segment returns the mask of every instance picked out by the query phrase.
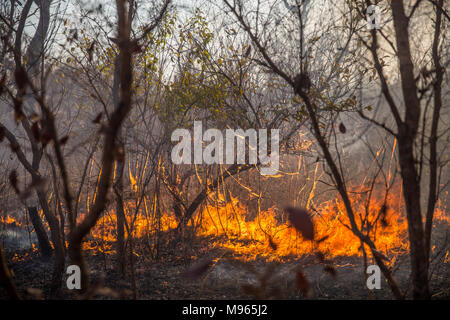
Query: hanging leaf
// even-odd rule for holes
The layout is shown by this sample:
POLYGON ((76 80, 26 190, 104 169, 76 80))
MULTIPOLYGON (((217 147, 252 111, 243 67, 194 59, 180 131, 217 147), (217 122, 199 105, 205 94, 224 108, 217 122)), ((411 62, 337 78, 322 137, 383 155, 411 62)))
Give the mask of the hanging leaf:
POLYGON ((192 280, 195 280, 199 278, 209 270, 213 263, 213 259, 204 259, 192 265, 184 272, 183 272, 181 276, 192 280))
POLYGON ((42 300, 43 298, 43 291, 39 289, 35 288, 26 288, 25 293, 25 295, 32 299, 33 300, 42 300))
POLYGON ((15 153, 19 150, 20 146, 15 142, 13 143, 11 143, 10 146, 12 152, 15 153))
POLYGON ((114 149, 114 156, 115 160, 119 162, 119 163, 123 163, 125 160, 125 153, 123 147, 119 145, 116 145, 114 149))
POLYGON ((33 122, 30 128, 33 136, 35 139, 35 140, 39 141, 40 139, 40 132, 39 127, 37 122, 33 122))
POLYGON ((43 147, 47 147, 45 146, 52 140, 52 136, 50 131, 46 125, 45 127, 43 127, 40 133, 40 142, 41 142, 43 147))
POLYGON ((59 140, 59 143, 62 145, 66 144, 69 138, 69 136, 67 135, 65 136, 59 140))
POLYGON ((92 122, 96 124, 98 124, 100 122, 103 115, 103 112, 99 112, 101 113, 98 113, 94 120, 92 122))
POLYGON ((2 142, 4 140, 5 134, 4 128, 0 126, 0 142, 2 142))
POLYGON ((383 204, 383 205, 380 210, 381 222, 382 227, 387 227, 389 225, 387 219, 387 212, 388 208, 386 204, 383 204))
POLYGON ((88 55, 88 59, 91 63, 93 57, 93 53, 95 46, 95 41, 93 41, 87 50, 88 55))
POLYGON ((11 171, 9 178, 10 183, 14 190, 17 194, 20 194, 20 191, 17 185, 18 183, 18 179, 17 174, 15 170, 11 171))
POLYGON ((20 65, 15 69, 14 74, 16 84, 19 90, 25 90, 28 84, 28 76, 24 68, 20 65))
POLYGON ((315 252, 317 253, 315 254, 320 263, 324 263, 327 262, 327 261, 324 254, 322 252, 318 251, 319 252, 315 252))
POLYGON ((324 271, 328 273, 335 279, 337 278, 337 272, 335 268, 332 266, 328 265, 324 267, 324 271))
POLYGON ((278 245, 274 242, 271 236, 269 236, 268 239, 270 248, 275 251, 278 249, 278 245))
POLYGON ((245 59, 246 58, 250 55, 251 51, 251 46, 248 46, 248 47, 244 55, 245 59))
POLYGON ((312 221, 307 211, 300 208, 289 207, 285 209, 289 215, 288 217, 290 222, 295 229, 302 234, 303 237, 308 240, 314 240, 314 226, 312 221))
POLYGON ((311 297, 312 294, 311 291, 309 283, 305 275, 301 269, 298 269, 296 275, 296 282, 297 286, 305 297, 311 297))
POLYGON ((25 115, 22 110, 23 99, 21 97, 15 98, 13 96, 13 101, 14 115, 15 121, 18 122, 22 121, 25 117, 25 115))
POLYGON ((6 79, 6 73, 4 73, 0 81, 0 96, 2 95, 5 87, 6 79))

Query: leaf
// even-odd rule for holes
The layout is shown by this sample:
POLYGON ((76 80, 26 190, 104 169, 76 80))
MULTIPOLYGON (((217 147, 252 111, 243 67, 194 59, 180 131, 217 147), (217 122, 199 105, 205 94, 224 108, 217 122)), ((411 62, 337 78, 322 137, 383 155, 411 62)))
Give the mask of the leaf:
POLYGON ((268 239, 270 248, 275 251, 278 249, 278 245, 274 242, 271 236, 269 236, 268 239))
POLYGON ((311 44, 317 41, 322 37, 320 36, 316 36, 308 40, 308 43, 311 44))
POLYGON ((88 59, 91 63, 93 57, 93 53, 95 45, 95 41, 93 41, 87 50, 88 55, 88 59))
POLYGON ((96 124, 98 124, 100 122, 103 115, 103 112, 99 112, 101 113, 98 113, 94 120, 92 122, 96 124))
POLYGON ((18 122, 22 121, 25 117, 25 116, 22 110, 23 99, 21 97, 17 98, 14 98, 13 96, 13 104, 15 121, 18 122))
POLYGON ((5 136, 5 132, 3 127, 0 126, 0 142, 2 142, 5 136))
POLYGON ((39 127, 37 122, 33 122, 30 128, 33 136, 35 139, 35 140, 39 141, 40 139, 40 134, 39 127))
POLYGON ((29 118, 31 121, 35 121, 36 122, 40 120, 39 116, 35 113, 32 113, 29 117, 29 118))
MULTIPOLYGON (((44 147, 52 140, 52 136, 50 132, 50 131, 47 126, 46 126, 42 128, 40 135, 40 142, 41 142, 43 147, 44 147)), ((41 124, 42 126, 42 123, 41 124)))
POLYGON ((325 263, 327 261, 324 254, 322 252, 318 251, 317 253, 316 251, 316 256, 318 259, 320 263, 325 263))
POLYGON ((26 288, 25 293, 28 296, 35 300, 42 300, 43 298, 43 291, 39 289, 35 288, 26 288))
POLYGON ((384 203, 380 210, 381 222, 382 227, 386 228, 389 224, 387 220, 387 214, 388 206, 385 204, 384 203))
POLYGON ((251 46, 248 46, 248 47, 244 55, 245 59, 246 58, 250 55, 251 51, 251 46))
POLYGON ((346 133, 346 128, 343 123, 340 123, 339 127, 339 131, 344 134, 346 133))
POLYGON ((337 272, 335 268, 332 266, 328 265, 324 267, 324 271, 328 273, 335 279, 337 278, 337 272))
POLYGON ((20 147, 17 143, 13 142, 15 143, 11 143, 10 146, 12 152, 15 153, 19 150, 20 147))
POLYGON ((115 299, 119 299, 120 298, 120 294, 114 290, 108 287, 100 287, 96 290, 95 294, 103 296, 108 297, 115 299))
POLYGON ((66 144, 69 138, 69 136, 67 135, 65 136, 59 140, 59 143, 62 145, 66 144))
POLYGON ((114 151, 114 156, 115 160, 119 162, 119 163, 123 163, 125 160, 125 154, 124 150, 122 146, 116 145, 113 151, 114 151))
POLYGON ((300 232, 305 239, 310 240, 314 240, 314 226, 312 221, 307 211, 300 208, 289 207, 285 209, 289 215, 288 217, 290 222, 296 230, 300 232))
POLYGON ((6 73, 4 73, 0 81, 0 96, 1 96, 4 90, 5 85, 6 81, 6 73))
POLYGON ((25 90, 28 84, 28 75, 25 70, 20 64, 15 70, 14 73, 15 81, 17 86, 19 90, 25 90))
POLYGON ((18 181, 17 172, 14 170, 10 172, 9 179, 11 185, 17 194, 20 194, 20 191, 17 185, 18 183, 18 181))
POLYGON ((309 297, 311 296, 311 292, 309 283, 305 275, 301 269, 298 269, 296 275, 296 282, 297 286, 301 291, 305 297, 309 297))
POLYGON ((181 276, 192 280, 195 280, 199 278, 209 270, 213 263, 213 259, 204 259, 192 265, 184 272, 183 272, 181 276))

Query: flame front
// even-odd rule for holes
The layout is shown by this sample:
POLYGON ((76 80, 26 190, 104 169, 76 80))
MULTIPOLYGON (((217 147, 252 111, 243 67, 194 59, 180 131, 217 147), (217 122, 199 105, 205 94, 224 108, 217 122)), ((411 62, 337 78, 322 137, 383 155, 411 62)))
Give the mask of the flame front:
MULTIPOLYGON (((187 226, 193 229, 198 237, 208 237, 210 247, 226 249, 234 253, 236 258, 247 260, 262 258, 269 260, 279 260, 311 254, 318 250, 332 258, 342 256, 362 256, 361 243, 351 230, 349 220, 343 202, 338 198, 324 202, 317 208, 309 210, 314 223, 315 239, 325 239, 318 243, 305 240, 290 226, 286 216, 281 209, 273 207, 252 215, 248 208, 232 195, 230 201, 224 201, 223 195, 212 194, 217 198, 209 201, 187 226)), ((401 194, 401 188, 397 187, 385 198, 382 192, 372 196, 369 205, 363 192, 353 192, 351 200, 358 227, 372 238, 377 249, 394 262, 397 256, 407 253, 409 249, 407 226, 401 194), (387 209, 381 224, 380 213, 384 205, 387 209)), ((161 213, 160 218, 148 213, 153 210, 144 200, 144 204, 138 212, 134 203, 130 202, 126 203, 127 223, 135 239, 144 238, 151 239, 158 232, 167 232, 175 229, 179 224, 173 213, 161 213)), ((116 213, 111 209, 104 214, 83 244, 83 248, 94 253, 114 254, 116 238, 116 213)), ((444 224, 446 228, 450 225, 450 218, 445 207, 438 200, 434 216, 436 224, 444 224)), ((14 216, 0 217, 0 223, 5 226, 22 227, 24 222, 14 216)), ((365 246, 366 255, 370 256, 370 250, 365 246)), ((445 259, 448 261, 448 251, 445 259)), ((38 250, 34 245, 33 250, 38 250)))
MULTIPOLYGON (((343 202, 338 198, 323 203, 311 213, 314 224, 316 239, 325 239, 319 243, 304 240, 290 225, 282 211, 274 207, 258 213, 251 220, 249 209, 233 196, 228 202, 223 201, 223 196, 219 195, 220 200, 213 204, 205 205, 202 210, 188 225, 194 229, 197 236, 214 239, 210 246, 231 250, 239 259, 250 260, 262 257, 268 260, 277 260, 311 254, 317 249, 329 257, 350 256, 362 256, 361 243, 351 230, 349 220, 343 202), (276 251, 269 243, 270 238, 276 245, 276 251)), ((362 193, 354 193, 351 200, 355 213, 357 225, 374 240, 377 250, 390 258, 407 253, 409 249, 407 223, 404 213, 405 211, 401 196, 401 188, 396 188, 400 191, 390 193, 385 202, 384 196, 372 196, 369 206, 362 193), (379 214, 383 209, 384 204, 386 208, 383 224, 379 214)), ((111 210, 101 218, 85 248, 114 253, 115 229, 115 212, 111 210)), ((137 214, 134 222, 133 237, 151 237, 157 225, 160 231, 167 231, 175 228, 179 224, 172 213, 162 213, 159 223, 152 215, 137 214)), ((450 220, 445 209, 438 203, 435 213, 436 223, 445 223, 448 227, 450 220)), ((128 208, 130 212, 134 211, 135 206, 130 204, 128 208)), ((127 221, 130 226, 133 219, 128 216, 127 221)), ((370 250, 365 246, 367 255, 370 256, 370 250)))

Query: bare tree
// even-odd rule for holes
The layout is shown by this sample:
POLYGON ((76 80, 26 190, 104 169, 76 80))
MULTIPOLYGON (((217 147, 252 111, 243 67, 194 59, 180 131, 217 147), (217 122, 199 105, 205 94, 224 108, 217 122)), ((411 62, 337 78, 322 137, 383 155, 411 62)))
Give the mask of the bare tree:
MULTIPOLYGON (((55 250, 55 261, 52 285, 52 293, 57 293, 61 285, 64 263, 64 246, 62 242, 62 230, 57 217, 50 209, 42 185, 43 178, 39 170, 45 146, 49 142, 50 128, 46 128, 45 119, 39 124, 35 119, 32 106, 33 97, 40 102, 41 106, 45 104, 42 97, 44 90, 44 68, 46 48, 48 40, 48 33, 50 22, 50 12, 51 0, 38 2, 37 6, 39 13, 39 22, 25 54, 23 54, 24 31, 26 23, 30 17, 30 10, 35 1, 29 0, 24 3, 17 22, 15 12, 20 4, 14 1, 10 5, 10 15, 2 16, 2 20, 6 22, 6 33, 14 34, 14 44, 10 43, 8 38, 3 37, 4 59, 12 57, 15 65, 14 70, 16 93, 11 89, 6 87, 10 102, 14 105, 15 120, 21 124, 27 136, 32 152, 32 161, 28 160, 14 133, 9 130, 6 126, 0 123, 0 129, 5 132, 5 136, 10 143, 12 151, 16 154, 19 161, 32 177, 31 185, 35 187, 37 196, 45 217, 49 224, 51 232, 51 237, 55 250), (22 109, 23 105, 27 107, 27 112, 22 109), (39 83, 41 88, 38 90, 39 83)), ((34 217, 37 233, 41 228, 40 221, 34 217)), ((41 236, 41 240, 45 242, 45 237, 41 236)), ((42 244, 42 248, 48 247, 46 244, 42 244)))
MULTIPOLYGON (((418 299, 429 298, 428 277, 429 235, 436 198, 436 169, 431 168, 430 191, 430 198, 428 203, 427 224, 428 233, 426 238, 422 220, 420 180, 416 166, 420 159, 415 151, 421 113, 421 109, 414 67, 411 56, 408 27, 410 17, 406 15, 403 1, 391 1, 391 8, 395 32, 394 37, 396 44, 396 57, 399 63, 405 112, 404 120, 400 114, 400 109, 392 97, 377 52, 379 47, 377 40, 379 36, 386 37, 381 31, 371 30, 371 42, 368 46, 373 56, 374 65, 379 77, 382 89, 396 123, 397 132, 388 129, 389 133, 393 134, 398 141, 399 148, 398 152, 403 186, 403 194, 406 204, 411 250, 411 265, 414 291, 413 296, 418 299)), ((344 202, 352 231, 370 250, 376 262, 380 267, 395 297, 401 299, 404 295, 392 275, 392 271, 383 260, 372 239, 362 231, 356 221, 354 209, 350 200, 348 187, 341 166, 339 151, 333 156, 330 145, 327 141, 327 135, 321 125, 323 114, 320 110, 316 91, 322 87, 310 79, 312 74, 310 56, 302 53, 312 50, 304 42, 304 36, 307 25, 304 18, 310 4, 306 1, 297 1, 289 9, 295 13, 298 24, 298 39, 300 39, 298 65, 302 66, 298 74, 294 74, 283 66, 282 62, 276 60, 278 51, 268 45, 270 38, 264 24, 260 23, 258 13, 249 15, 249 4, 242 1, 223 1, 225 9, 248 35, 261 56, 261 65, 284 80, 301 99, 301 103, 305 108, 312 126, 312 131, 326 161, 336 188, 344 202)), ((434 54, 434 64, 439 63, 437 47, 439 42, 442 9, 437 9, 436 14, 434 54)), ((436 165, 436 146, 437 138, 436 131, 432 131, 430 149, 430 165, 436 165)), ((436 130, 441 105, 440 97, 436 97, 433 114, 436 119, 433 126, 436 130)), ((436 81, 433 86, 441 86, 443 69, 437 64, 436 69, 436 81)), ((355 36, 360 27, 349 22, 349 34, 355 36)), ((346 12, 352 17, 354 5, 350 2, 346 12)), ((263 8, 264 3, 259 1, 252 8, 263 8)), ((357 4, 355 10, 360 10, 361 4, 357 4)), ((343 51, 348 53, 350 47, 346 47, 343 51)), ((385 124, 379 125, 386 130, 385 124)), ((345 132, 345 126, 340 131, 345 132)), ((435 93, 440 94, 439 88, 435 93)), ((364 4, 369 7, 370 2, 364 4)))
POLYGON ((80 224, 76 224, 73 220, 71 231, 69 237, 69 255, 73 264, 80 266, 82 277, 82 291, 89 290, 89 275, 87 266, 81 250, 82 241, 95 225, 100 217, 105 207, 111 179, 114 168, 114 159, 120 158, 121 151, 119 148, 117 138, 124 120, 130 111, 132 106, 132 94, 133 70, 132 57, 138 48, 139 41, 155 28, 157 27, 169 6, 170 0, 165 1, 156 19, 150 24, 143 29, 142 34, 135 38, 131 38, 132 23, 131 16, 131 5, 122 0, 116 0, 118 25, 117 26, 117 44, 119 48, 119 81, 120 85, 118 106, 111 115, 107 125, 104 129, 104 144, 101 161, 102 165, 102 170, 98 186, 98 192, 93 207, 80 224))

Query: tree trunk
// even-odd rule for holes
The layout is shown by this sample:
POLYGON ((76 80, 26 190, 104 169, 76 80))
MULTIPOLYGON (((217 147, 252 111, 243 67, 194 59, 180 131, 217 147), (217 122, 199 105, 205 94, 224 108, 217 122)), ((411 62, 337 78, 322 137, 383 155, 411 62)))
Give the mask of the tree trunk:
POLYGON ((436 70, 436 77, 434 85, 434 107, 432 119, 432 126, 429 139, 430 149, 429 159, 430 171, 428 202, 426 217, 425 232, 425 245, 428 264, 430 260, 431 239, 434 211, 438 196, 438 154, 437 150, 438 134, 438 129, 442 104, 442 85, 445 71, 441 64, 439 54, 439 46, 441 29, 443 0, 439 0, 436 9, 436 15, 435 30, 432 51, 433 62, 436 70))
POLYGON ((398 128, 399 160, 403 186, 403 191, 406 207, 407 214, 410 245, 411 267, 413 286, 413 295, 414 299, 429 299, 428 264, 425 244, 424 229, 422 220, 420 180, 416 168, 416 161, 414 153, 414 144, 418 129, 420 117, 420 103, 417 93, 417 87, 414 75, 414 67, 411 56, 409 41, 409 33, 408 28, 409 20, 405 13, 404 5, 402 0, 393 0, 391 4, 397 46, 403 96, 406 111, 404 121, 398 128))
POLYGON ((402 137, 400 133, 398 137, 399 145, 399 161, 401 169, 401 173, 403 186, 403 195, 405 200, 408 224, 408 228, 410 245, 411 269, 413 285, 413 295, 414 299, 429 299, 428 274, 428 267, 422 218, 420 202, 420 186, 417 180, 417 175, 415 166, 411 139, 402 137))
MULTIPOLYGON (((115 172, 114 190, 116 195, 116 205, 117 227, 117 241, 116 245, 117 251, 117 256, 116 256, 118 271, 120 274, 125 275, 126 264, 125 247, 125 216, 123 200, 123 176, 125 159, 121 159, 124 161, 116 161, 115 172)), ((120 74, 119 69, 120 53, 116 56, 114 67, 115 67, 114 74, 113 90, 112 94, 113 98, 114 110, 119 109, 119 104, 120 74)), ((124 154, 125 154, 124 145, 122 141, 122 131, 120 127, 116 138, 120 143, 124 154)))
POLYGON ((116 171, 116 180, 115 184, 116 198, 116 204, 117 226, 117 244, 116 242, 117 250, 117 262, 118 272, 123 275, 125 275, 126 262, 125 249, 125 216, 123 200, 123 178, 124 162, 117 162, 116 171))
POLYGON ((55 215, 51 212, 46 199, 45 194, 41 191, 37 189, 37 194, 45 217, 48 222, 50 228, 51 234, 51 238, 55 251, 55 257, 54 264, 51 287, 50 288, 50 295, 55 297, 59 295, 61 287, 64 270, 65 262, 65 252, 61 236, 60 227, 59 222, 55 215))
POLYGON ((42 256, 42 257, 47 259, 51 257, 52 255, 52 248, 49 241, 48 237, 38 213, 36 207, 28 207, 27 210, 37 236, 39 249, 42 256))

